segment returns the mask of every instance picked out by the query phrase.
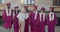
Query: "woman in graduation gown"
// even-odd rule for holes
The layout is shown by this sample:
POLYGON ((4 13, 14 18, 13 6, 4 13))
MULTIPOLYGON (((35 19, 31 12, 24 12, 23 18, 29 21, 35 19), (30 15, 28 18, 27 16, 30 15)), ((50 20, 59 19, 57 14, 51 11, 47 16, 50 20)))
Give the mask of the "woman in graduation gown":
POLYGON ((13 8, 15 8, 13 16, 14 18, 14 32, 19 32, 19 25, 17 16, 19 12, 18 9, 20 7, 17 6, 15 7, 13 8))
POLYGON ((13 14, 13 12, 11 8, 10 7, 10 3, 7 3, 7 8, 3 10, 2 17, 2 18, 4 21, 4 28, 8 30, 8 32, 12 32, 10 31, 12 27, 12 26, 13 14))
POLYGON ((41 12, 39 14, 39 19, 38 17, 39 26, 38 24, 39 28, 38 26, 39 32, 45 32, 45 28, 46 20, 46 14, 44 13, 45 9, 43 6, 41 9, 41 12))
POLYGON ((25 20, 29 17, 28 14, 28 12, 27 14, 24 8, 23 7, 20 13, 19 11, 19 15, 18 13, 17 17, 19 21, 19 32, 24 32, 25 26, 25 20))
POLYGON ((56 13, 55 15, 54 10, 54 8, 52 7, 50 7, 50 11, 51 10, 48 15, 47 19, 48 31, 49 32, 55 32, 55 27, 57 23, 56 13))

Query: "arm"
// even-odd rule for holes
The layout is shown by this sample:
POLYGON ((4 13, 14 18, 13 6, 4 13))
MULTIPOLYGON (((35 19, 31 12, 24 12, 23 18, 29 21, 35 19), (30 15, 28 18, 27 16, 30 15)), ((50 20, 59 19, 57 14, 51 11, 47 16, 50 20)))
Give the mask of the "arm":
POLYGON ((29 18, 29 14, 27 12, 26 15, 26 19, 29 18))
POLYGON ((33 13, 31 11, 29 14, 29 25, 32 25, 32 17, 33 13))
POLYGON ((3 10, 2 15, 2 20, 6 20, 5 19, 6 14, 5 16, 5 10, 3 10))
POLYGON ((56 14, 54 14, 55 18, 54 16, 55 20, 53 21, 55 21, 55 25, 58 24, 56 14))
POLYGON ((15 14, 13 11, 13 19, 14 21, 15 14))
POLYGON ((46 15, 46 24, 50 23, 49 22, 49 15, 50 14, 46 15))
POLYGON ((18 12, 17 18, 19 18, 19 14, 18 12))

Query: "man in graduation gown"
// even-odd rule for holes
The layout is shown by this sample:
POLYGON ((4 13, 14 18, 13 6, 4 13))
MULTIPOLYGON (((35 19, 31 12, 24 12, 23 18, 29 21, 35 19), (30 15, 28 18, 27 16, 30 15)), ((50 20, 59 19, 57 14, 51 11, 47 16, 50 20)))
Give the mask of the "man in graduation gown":
POLYGON ((46 14, 44 13, 45 9, 46 8, 42 7, 41 10, 40 14, 39 12, 38 23, 39 21, 38 26, 38 31, 41 32, 45 32, 45 28, 46 20, 46 14))
POLYGON ((31 12, 30 21, 31 19, 31 32, 38 32, 37 28, 38 26, 37 27, 38 22, 37 24, 37 19, 38 15, 37 17, 38 13, 37 10, 37 6, 34 5, 33 8, 34 6, 34 10, 35 11, 31 12))
POLYGON ((4 28, 5 28, 9 31, 7 32, 12 32, 10 31, 12 27, 12 26, 13 14, 12 9, 10 7, 10 3, 7 3, 7 8, 3 10, 2 17, 2 18, 4 21, 4 28))
POLYGON ((55 8, 51 7, 50 6, 51 12, 49 12, 47 19, 48 31, 49 32, 55 32, 55 27, 57 23, 57 20, 56 15, 53 11, 55 10, 53 9, 55 8))
POLYGON ((15 7, 13 8, 15 8, 14 15, 14 32, 18 32, 19 30, 19 25, 17 16, 19 12, 18 9, 20 7, 17 6, 15 7))

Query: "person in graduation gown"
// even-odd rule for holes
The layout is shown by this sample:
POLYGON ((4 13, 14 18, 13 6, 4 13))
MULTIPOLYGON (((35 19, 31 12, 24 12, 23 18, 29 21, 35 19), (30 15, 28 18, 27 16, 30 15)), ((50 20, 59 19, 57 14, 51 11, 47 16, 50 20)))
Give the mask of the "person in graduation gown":
MULTIPOLYGON (((25 27, 24 32, 29 32, 29 16, 25 21, 25 27)), ((24 6, 24 8, 27 14, 28 13, 29 14, 28 6, 24 6)))
POLYGON ((38 13, 37 10, 37 6, 34 5, 33 8, 34 6, 34 10, 35 11, 31 12, 30 21, 31 19, 31 32, 38 32, 37 27, 38 27, 37 18, 38 13))
POLYGON ((18 20, 17 16, 19 12, 18 9, 19 11, 19 7, 17 6, 15 7, 13 8, 15 8, 13 18, 14 16, 14 32, 19 32, 19 27, 18 20))
POLYGON ((48 15, 47 19, 48 31, 49 32, 55 32, 55 27, 57 23, 56 13, 55 15, 54 11, 54 8, 52 7, 50 7, 51 10, 48 15))
POLYGON ((39 16, 38 21, 39 22, 38 26, 39 32, 45 32, 45 28, 46 20, 46 14, 44 13, 45 9, 43 6, 41 9, 41 12, 39 12, 39 16))
POLYGON ((12 27, 12 26, 13 14, 13 12, 11 8, 10 7, 11 4, 9 3, 5 4, 7 5, 7 8, 3 10, 2 17, 2 18, 4 21, 4 28, 8 30, 8 32, 12 32, 10 31, 12 27))
POLYGON ((29 17, 28 14, 28 12, 27 14, 24 8, 23 7, 20 13, 19 11, 19 15, 18 13, 17 17, 19 20, 19 32, 24 32, 25 26, 25 20, 29 17))

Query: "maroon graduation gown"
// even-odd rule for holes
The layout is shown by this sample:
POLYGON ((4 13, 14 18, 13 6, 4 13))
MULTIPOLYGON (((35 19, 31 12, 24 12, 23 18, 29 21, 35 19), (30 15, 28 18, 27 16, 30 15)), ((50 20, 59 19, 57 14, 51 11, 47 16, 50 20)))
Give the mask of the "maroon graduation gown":
MULTIPOLYGON (((36 13, 32 12, 30 17, 31 23, 31 32, 38 32, 37 26, 38 28, 37 16, 35 20, 35 14, 36 13)), ((37 13, 37 15, 38 15, 38 14, 37 13)))
POLYGON ((48 32, 55 32, 55 27, 57 23, 56 13, 55 15, 54 13, 54 20, 53 21, 49 21, 49 13, 48 15, 47 22, 48 28, 48 32))
POLYGON ((25 28, 24 32, 29 32, 29 26, 31 23, 30 19, 31 15, 30 11, 29 13, 29 17, 25 20, 25 28))
POLYGON ((25 21, 25 25, 24 32, 28 32, 29 26, 29 19, 28 17, 25 21))
POLYGON ((13 14, 12 9, 11 12, 11 16, 7 16, 6 14, 6 10, 3 10, 2 17, 2 18, 4 21, 4 28, 12 28, 12 26, 13 14))
POLYGON ((25 25, 24 32, 28 32, 29 28, 29 24, 28 20, 29 22, 29 18, 25 20, 25 25))
POLYGON ((14 32, 18 32, 19 30, 19 25, 17 15, 18 15, 18 11, 17 10, 17 14, 15 10, 14 22, 14 32))
POLYGON ((45 24, 46 24, 46 15, 44 15, 45 13, 41 14, 40 12, 38 17, 39 26, 38 26, 39 32, 45 32, 45 24), (40 15, 41 15, 41 18, 40 18, 40 15), (42 17, 45 16, 45 17, 42 17), (40 19, 41 19, 41 20, 40 19), (44 19, 44 20, 43 20, 44 19))

